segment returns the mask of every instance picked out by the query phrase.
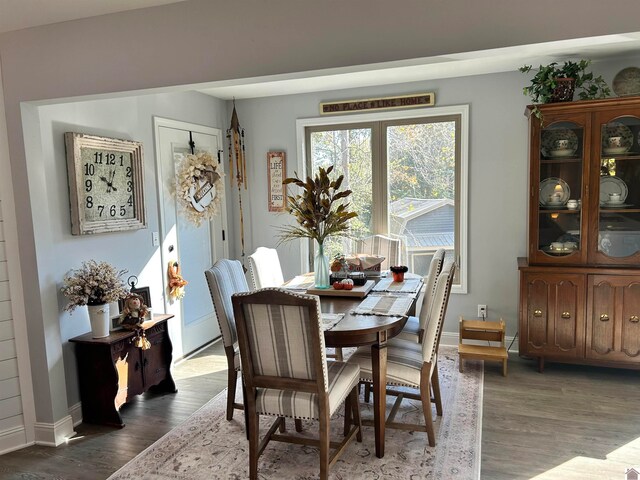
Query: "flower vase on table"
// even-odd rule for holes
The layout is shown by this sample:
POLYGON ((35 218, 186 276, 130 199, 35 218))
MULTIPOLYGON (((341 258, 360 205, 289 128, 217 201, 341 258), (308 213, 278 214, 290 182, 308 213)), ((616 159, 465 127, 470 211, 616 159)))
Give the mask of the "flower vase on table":
POLYGON ((322 289, 326 289, 330 288, 330 276, 329 263, 324 251, 322 242, 317 244, 316 254, 314 258, 314 282, 315 288, 322 289))
POLYGON ((103 338, 109 336, 109 325, 110 321, 109 314, 109 304, 105 304, 91 305, 87 305, 88 312, 91 326, 92 336, 94 338, 103 338))

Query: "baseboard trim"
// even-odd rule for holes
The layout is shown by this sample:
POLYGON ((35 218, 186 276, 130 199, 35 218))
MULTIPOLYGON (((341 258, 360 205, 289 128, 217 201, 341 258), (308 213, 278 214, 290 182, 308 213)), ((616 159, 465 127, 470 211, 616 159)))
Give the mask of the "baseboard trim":
POLYGON ((33 444, 34 443, 27 443, 27 438, 25 426, 19 426, 9 429, 0 432, 0 455, 24 448, 33 444))
POLYGON ((68 415, 53 424, 40 422, 36 422, 34 426, 35 434, 35 444, 46 446, 56 447, 64 443, 76 434, 71 415, 68 415))
POLYGON ((73 425, 74 427, 80 424, 83 420, 82 415, 81 402, 78 402, 70 407, 68 412, 72 419, 73 425))

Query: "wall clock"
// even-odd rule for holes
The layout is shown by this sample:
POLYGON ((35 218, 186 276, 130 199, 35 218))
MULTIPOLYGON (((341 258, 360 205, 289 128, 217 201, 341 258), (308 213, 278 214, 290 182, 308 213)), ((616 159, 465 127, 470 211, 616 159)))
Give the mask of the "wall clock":
POLYGON ((141 142, 68 132, 65 134, 71 215, 71 230, 73 235, 79 235, 121 231, 146 228, 146 216, 144 200, 143 175, 143 154, 141 142))

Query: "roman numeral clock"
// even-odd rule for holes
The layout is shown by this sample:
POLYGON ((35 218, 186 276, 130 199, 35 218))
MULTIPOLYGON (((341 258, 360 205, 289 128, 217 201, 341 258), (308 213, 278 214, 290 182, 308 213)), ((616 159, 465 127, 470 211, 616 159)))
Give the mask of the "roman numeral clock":
POLYGON ((78 235, 123 231, 146 228, 146 217, 143 182, 143 155, 141 142, 67 132, 65 138, 70 199, 71 219, 71 234, 78 235))

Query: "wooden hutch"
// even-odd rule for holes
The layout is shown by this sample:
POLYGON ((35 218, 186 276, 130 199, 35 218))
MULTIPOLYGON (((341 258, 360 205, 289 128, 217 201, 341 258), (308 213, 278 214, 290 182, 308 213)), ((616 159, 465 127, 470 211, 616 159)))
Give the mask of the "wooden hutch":
POLYGON ((541 121, 530 106, 526 109, 530 128, 529 150, 528 258, 520 258, 519 355, 538 358, 539 371, 543 372, 545 360, 640 369, 640 96, 609 99, 540 105, 541 121))

